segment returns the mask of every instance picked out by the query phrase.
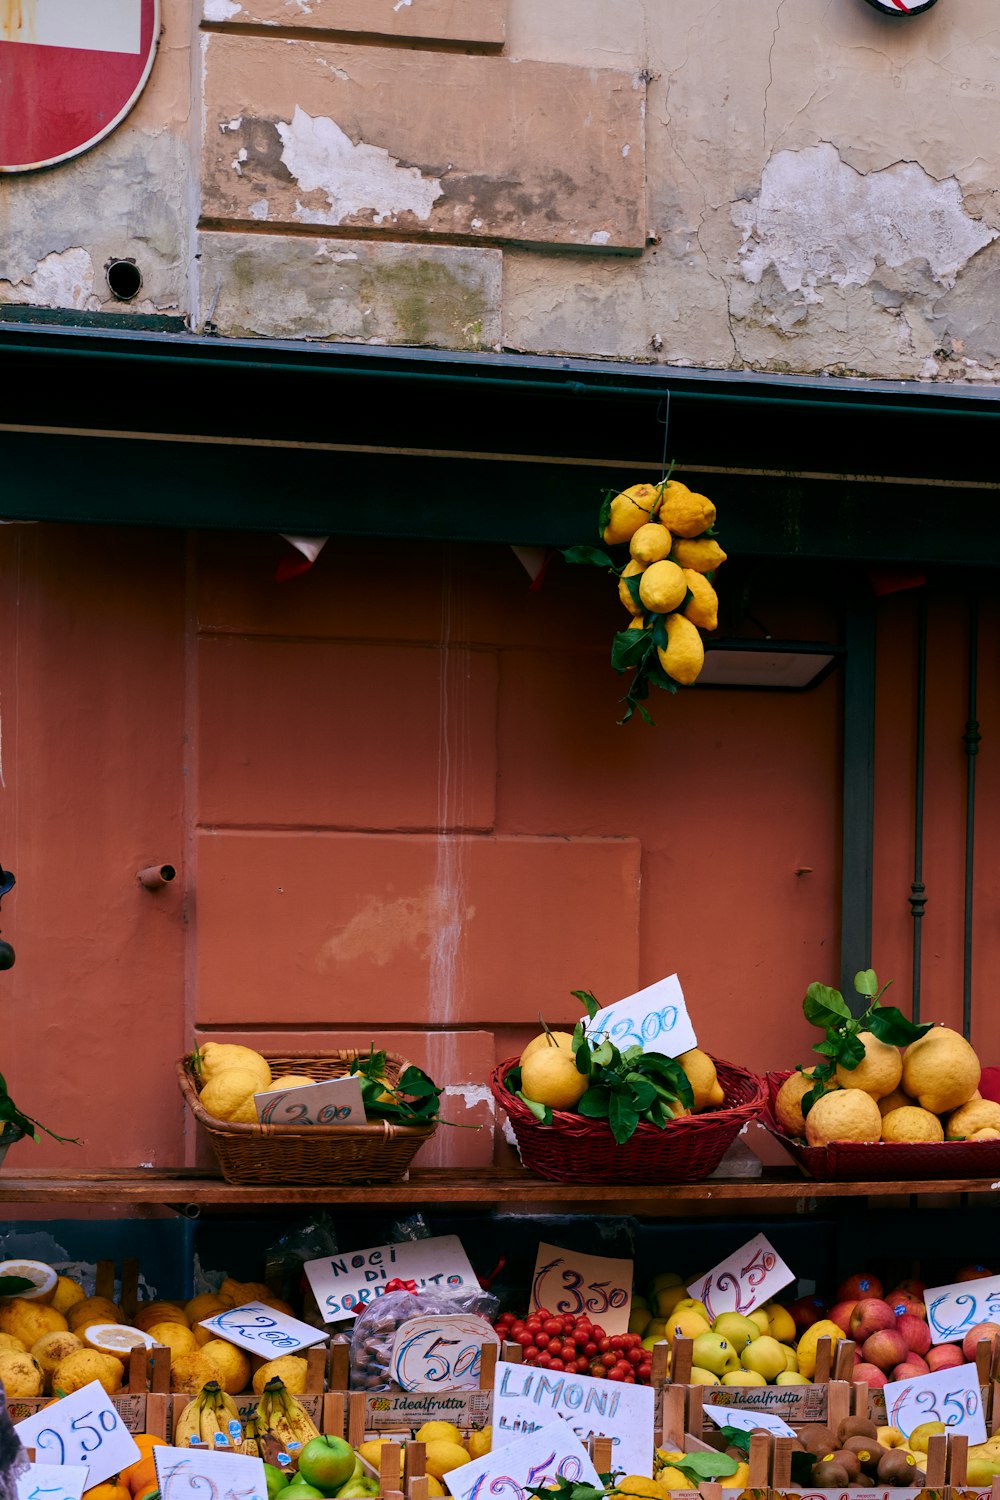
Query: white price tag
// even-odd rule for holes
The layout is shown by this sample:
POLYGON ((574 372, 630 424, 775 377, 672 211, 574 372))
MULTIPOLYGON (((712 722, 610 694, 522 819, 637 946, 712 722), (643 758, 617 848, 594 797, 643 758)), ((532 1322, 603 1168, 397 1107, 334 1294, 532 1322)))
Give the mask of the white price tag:
POLYGON ((464 1288, 479 1288, 479 1283, 457 1235, 448 1235, 384 1245, 305 1262, 304 1269, 324 1321, 332 1322, 353 1317, 384 1294, 386 1284, 393 1279, 413 1280, 419 1289, 426 1287, 446 1293, 457 1292, 464 1288))
POLYGON ((779 1417, 767 1412, 749 1411, 740 1410, 708 1403, 704 1403, 704 1410, 719 1427, 727 1426, 743 1431, 765 1430, 777 1436, 796 1436, 796 1431, 779 1417))
POLYGON ((399 1327, 395 1334, 390 1363, 390 1377, 404 1391, 425 1393, 445 1389, 471 1390, 479 1388, 482 1346, 488 1343, 500 1348, 499 1337, 487 1321, 473 1314, 448 1314, 414 1318, 399 1327))
POLYGON ((84 1466, 35 1463, 29 1465, 27 1472, 19 1475, 16 1482, 17 1500, 80 1500, 88 1481, 89 1469, 84 1466))
POLYGON ((595 1045, 606 1037, 621 1051, 637 1045, 645 1051, 676 1057, 697 1046, 697 1038, 690 1020, 681 986, 675 974, 600 1010, 592 1021, 587 1017, 580 1018, 589 1040, 595 1045))
POLYGON ((496 1369, 492 1416, 493 1449, 500 1448, 537 1429, 550 1430, 553 1418, 562 1418, 583 1443, 591 1436, 606 1436, 613 1441, 612 1468, 628 1474, 647 1473, 653 1444, 654 1398, 653 1388, 499 1361, 496 1369))
POLYGON ((933 1344, 960 1340, 980 1322, 1000 1322, 1000 1276, 991 1276, 969 1281, 925 1289, 923 1297, 933 1344))
POLYGON ((241 1500, 269 1500, 263 1460, 239 1454, 216 1452, 208 1448, 183 1448, 157 1445, 153 1450, 160 1500, 185 1500, 192 1495, 237 1497, 241 1500))
POLYGON ((200 1325, 212 1330, 220 1337, 254 1354, 263 1356, 268 1359, 287 1354, 294 1354, 305 1348, 323 1342, 327 1335, 322 1331, 258 1302, 251 1302, 202 1320, 200 1325))
POLYGON ((688 1287, 689 1294, 704 1304, 712 1320, 722 1313, 734 1311, 745 1315, 769 1300, 780 1289, 795 1280, 795 1276, 762 1233, 688 1287))
POLYGON ((557 1315, 586 1315, 610 1335, 628 1331, 633 1282, 633 1261, 580 1254, 542 1242, 538 1248, 532 1284, 531 1305, 533 1310, 544 1308, 557 1315))
POLYGON ((103 1388, 95 1381, 17 1424, 15 1428, 23 1447, 35 1449, 39 1462, 87 1467, 90 1488, 139 1460, 141 1452, 103 1388))
POLYGON ((883 1391, 888 1423, 897 1427, 908 1437, 915 1428, 928 1421, 939 1421, 944 1423, 949 1432, 967 1436, 971 1445, 984 1443, 987 1437, 978 1376, 975 1365, 968 1364, 949 1368, 903 1381, 886 1383, 883 1391))
POLYGON ((254 1094, 254 1103, 259 1121, 264 1124, 309 1125, 363 1125, 368 1122, 362 1099, 360 1080, 354 1076, 323 1081, 295 1088, 254 1094))
MULTIPOLYGON (((561 1478, 594 1486, 598 1489, 604 1488, 585 1448, 565 1422, 556 1419, 547 1426, 523 1436, 498 1451, 494 1450, 483 1458, 458 1467, 445 1474, 444 1483, 455 1500, 476 1500, 491 1495, 502 1495, 505 1500, 531 1500, 525 1493, 527 1488, 551 1484, 561 1478)), ((651 1459, 648 1454, 645 1463, 647 1468, 651 1459)))

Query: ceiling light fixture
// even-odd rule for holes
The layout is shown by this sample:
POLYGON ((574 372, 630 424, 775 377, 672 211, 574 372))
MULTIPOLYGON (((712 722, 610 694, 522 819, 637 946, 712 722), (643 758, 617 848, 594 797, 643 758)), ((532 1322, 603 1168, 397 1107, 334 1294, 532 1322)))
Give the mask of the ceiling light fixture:
POLYGON ((804 691, 815 686, 831 673, 846 651, 842 645, 826 642, 765 639, 725 638, 705 641, 705 663, 698 680, 698 686, 789 691, 804 691))

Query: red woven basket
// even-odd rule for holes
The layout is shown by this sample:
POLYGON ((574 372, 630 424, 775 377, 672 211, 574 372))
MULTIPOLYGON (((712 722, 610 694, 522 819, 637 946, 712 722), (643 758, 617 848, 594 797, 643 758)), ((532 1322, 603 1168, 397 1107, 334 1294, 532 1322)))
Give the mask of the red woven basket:
POLYGON ((760 1115, 767 1108, 764 1081, 742 1067, 714 1058, 726 1103, 719 1109, 670 1121, 663 1129, 642 1121, 628 1142, 617 1144, 606 1121, 592 1120, 571 1111, 554 1111, 551 1126, 542 1125, 522 1101, 506 1090, 505 1079, 519 1059, 513 1056, 496 1066, 489 1081, 494 1098, 510 1120, 524 1167, 551 1181, 598 1183, 665 1183, 698 1181, 712 1173, 743 1126, 760 1115))
POLYGON ((818 1180, 853 1181, 955 1180, 961 1178, 1000 1177, 1000 1140, 966 1141, 947 1141, 940 1143, 884 1143, 835 1142, 815 1148, 781 1133, 774 1116, 775 1100, 780 1087, 790 1075, 790 1071, 775 1071, 767 1074, 769 1101, 765 1121, 771 1132, 810 1175, 818 1180))

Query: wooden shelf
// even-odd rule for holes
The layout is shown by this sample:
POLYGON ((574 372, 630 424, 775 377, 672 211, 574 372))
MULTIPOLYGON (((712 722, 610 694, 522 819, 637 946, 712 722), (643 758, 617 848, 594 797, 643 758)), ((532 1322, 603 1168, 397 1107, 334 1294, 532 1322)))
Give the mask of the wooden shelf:
POLYGON ((312 1204, 359 1208, 403 1205, 466 1208, 525 1207, 535 1209, 576 1207, 583 1211, 626 1208, 638 1214, 676 1216, 685 1204, 737 1207, 741 1213, 768 1207, 793 1212, 799 1202, 851 1198, 907 1199, 913 1196, 971 1194, 987 1200, 1000 1185, 985 1179, 873 1182, 824 1182, 805 1178, 796 1170, 769 1170, 759 1179, 714 1179, 686 1185, 564 1184, 542 1180, 518 1168, 414 1170, 406 1181, 372 1186, 234 1186, 211 1172, 194 1169, 139 1169, 70 1172, 0 1169, 0 1204, 44 1203, 54 1205, 106 1204, 122 1207, 165 1206, 185 1212, 312 1204))

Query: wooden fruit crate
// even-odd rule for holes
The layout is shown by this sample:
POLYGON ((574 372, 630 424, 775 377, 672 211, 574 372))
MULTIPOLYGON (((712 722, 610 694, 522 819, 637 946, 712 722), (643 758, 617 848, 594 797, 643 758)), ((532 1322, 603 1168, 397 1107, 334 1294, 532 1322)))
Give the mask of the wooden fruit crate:
POLYGON ((451 1422, 466 1436, 489 1425, 498 1351, 494 1344, 482 1345, 478 1390, 448 1389, 427 1393, 407 1392, 395 1387, 379 1392, 349 1391, 349 1343, 338 1337, 331 1342, 328 1375, 329 1394, 342 1394, 346 1403, 348 1440, 355 1446, 369 1437, 409 1437, 426 1422, 436 1419, 451 1422))
MULTIPOLYGON (((674 1340, 670 1378, 664 1387, 679 1386, 688 1391, 688 1431, 701 1435, 704 1422, 702 1407, 705 1400, 715 1400, 733 1409, 764 1412, 782 1417, 793 1426, 796 1422, 819 1423, 841 1419, 850 1414, 850 1375, 853 1368, 854 1343, 846 1340, 835 1344, 829 1339, 818 1340, 815 1377, 812 1384, 800 1386, 725 1387, 688 1385, 692 1366, 692 1340, 678 1337, 674 1340)), ((654 1384, 662 1383, 656 1380, 658 1345, 654 1352, 654 1384)))

